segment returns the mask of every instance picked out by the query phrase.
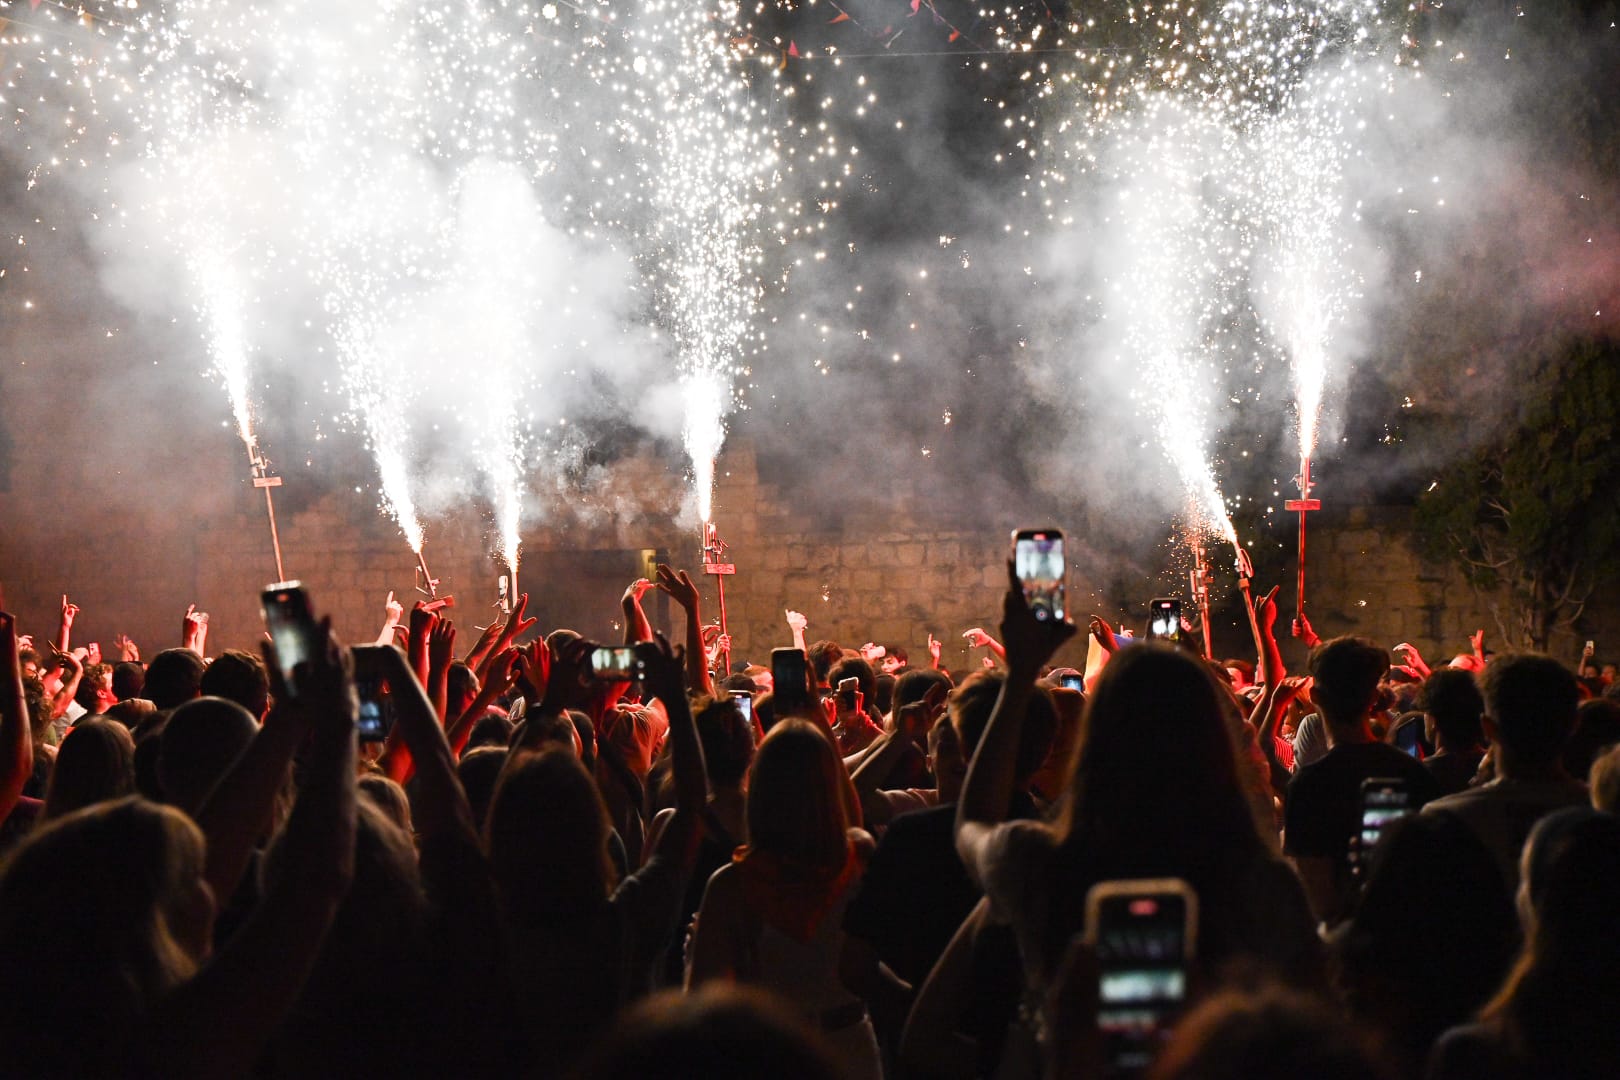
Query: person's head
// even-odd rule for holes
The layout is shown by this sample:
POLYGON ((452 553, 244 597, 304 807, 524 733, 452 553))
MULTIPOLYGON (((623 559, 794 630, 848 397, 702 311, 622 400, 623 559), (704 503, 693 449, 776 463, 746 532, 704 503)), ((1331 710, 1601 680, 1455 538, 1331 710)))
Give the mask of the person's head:
MULTIPOLYGON (((505 747, 509 745, 516 727, 509 718, 496 712, 490 712, 476 721, 469 735, 464 751, 486 746, 505 747)), ((453 709, 449 715, 455 716, 453 709)))
POLYGON ((1364 723, 1378 702, 1380 683, 1390 666, 1388 653, 1372 641, 1355 637, 1339 637, 1317 646, 1311 653, 1309 667, 1313 680, 1313 699, 1326 723, 1334 728, 1355 728, 1364 723))
POLYGON ((458 660, 452 663, 448 671, 447 680, 447 690, 448 714, 453 717, 460 716, 472 703, 481 690, 476 674, 465 662, 458 660))
POLYGON ((152 701, 160 711, 171 709, 199 696, 201 679, 205 669, 203 658, 191 649, 173 648, 158 653, 147 667, 142 695, 152 701))
POLYGON ((1221 895, 1244 865, 1264 849, 1237 777, 1234 742, 1218 686, 1207 665, 1189 653, 1164 644, 1146 643, 1119 651, 1104 669, 1088 699, 1075 760, 1068 779, 1067 803, 1055 826, 1064 850, 1065 884, 1074 893, 1072 917, 1078 920, 1088 884, 1105 878, 1178 876, 1190 881, 1210 910, 1227 900, 1221 895))
POLYGON ((772 1077, 776 1080, 835 1080, 844 1073, 816 1036, 777 1000, 759 990, 711 981, 687 994, 674 989, 652 996, 624 1014, 575 1074, 581 1080, 705 1080, 718 1076, 772 1077))
MULTIPOLYGON (((942 792, 953 786, 959 793, 960 783, 985 731, 1006 678, 1000 671, 982 671, 969 677, 951 693, 948 699, 948 714, 955 729, 961 775, 950 778, 954 783, 938 775, 942 792)), ((1015 774, 1015 785, 1022 788, 1045 760, 1057 731, 1057 716, 1049 691, 1038 687, 1030 696, 1021 731, 1015 774)), ((946 768, 948 776, 954 764, 947 757, 946 768)))
POLYGON ((359 794, 373 803, 388 819, 408 836, 413 835, 414 831, 409 800, 403 787, 392 779, 379 773, 369 773, 359 777, 358 786, 359 794))
POLYGON ((841 794, 842 779, 835 748, 823 731, 811 722, 795 718, 781 718, 760 744, 749 772, 746 816, 751 849, 811 866, 825 867, 842 865, 848 854, 847 821, 841 794))
POLYGON ((1620 744, 1610 748, 1594 761, 1588 773, 1588 781, 1592 804, 1596 809, 1610 813, 1620 812, 1620 744))
POLYGON ((102 714, 119 700, 112 691, 112 665, 104 663, 87 665, 75 694, 75 701, 90 714, 102 714))
POLYGON ((944 673, 931 669, 911 669, 900 674, 896 679, 890 710, 897 710, 907 705, 923 700, 931 689, 937 685, 943 686, 948 693, 953 688, 950 680, 944 673))
POLYGON ((1406 817, 1390 824, 1368 858, 1365 885, 1357 911, 1337 936, 1341 993, 1355 1017, 1390 1035, 1411 1057, 1420 1061, 1441 1032, 1470 1018, 1501 983, 1516 950, 1519 932, 1513 904, 1496 862, 1472 829, 1452 814, 1427 814, 1406 817))
POLYGON ((203 673, 199 683, 200 692, 206 696, 222 698, 240 705, 256 718, 263 718, 269 708, 269 677, 262 657, 243 650, 229 649, 213 660, 203 673))
POLYGON ((1550 766, 1558 759, 1574 727, 1580 698, 1574 675, 1555 659, 1537 654, 1507 654, 1496 659, 1483 673, 1483 690, 1490 733, 1498 746, 1499 764, 1511 768, 1550 766))
POLYGON ((119 723, 132 731, 156 713, 156 709, 152 702, 139 698, 131 698, 119 701, 107 709, 104 715, 106 719, 119 723))
POLYGON ((1461 669, 1443 668, 1433 673, 1424 681, 1418 704, 1425 716, 1425 730, 1432 744, 1437 741, 1452 750, 1465 750, 1479 745, 1483 740, 1482 718, 1484 710, 1484 700, 1474 675, 1461 669))
POLYGON ((38 679, 42 674, 41 658, 37 650, 27 646, 21 646, 18 651, 19 663, 23 677, 27 679, 38 679))
POLYGON ((728 698, 718 698, 700 704, 694 716, 697 732, 702 745, 708 778, 713 789, 736 788, 741 786, 755 755, 755 730, 733 700, 728 698))
POLYGON ((121 661, 114 665, 111 682, 112 691, 120 702, 142 697, 146 671, 139 662, 121 661))
POLYGON ((1234 690, 1241 691, 1254 683, 1254 663, 1246 660, 1233 658, 1220 661, 1220 666, 1226 672, 1234 690))
POLYGON ((1620 744, 1620 702, 1604 696, 1581 702, 1578 708, 1576 725, 1562 752, 1562 759, 1566 771, 1575 778, 1586 777, 1594 764, 1610 747, 1620 744))
POLYGON ((196 813, 206 797, 252 740, 258 729, 258 721, 241 705, 220 698, 206 697, 190 701, 174 711, 162 729, 157 758, 157 776, 166 802, 190 813, 196 813))
POLYGON ((1305 1076, 1318 1080, 1391 1080, 1399 1074, 1378 1052, 1367 1036, 1346 1022, 1341 1015, 1320 1002, 1293 989, 1276 988, 1253 992, 1227 989, 1208 998, 1178 1023, 1169 1041, 1147 1073, 1150 1080, 1294 1080, 1305 1076))
MULTIPOLYGON (((507 761, 508 751, 505 747, 483 747, 463 754, 457 764, 457 774, 470 804, 475 828, 482 834, 496 784, 507 761)), ((571 742, 564 745, 570 753, 574 752, 571 742)), ((572 726, 568 725, 568 738, 573 738, 572 726)))
POLYGON ((127 728, 113 721, 85 719, 69 730, 58 753, 45 799, 44 817, 56 818, 91 805, 128 795, 134 790, 134 741, 127 728))
POLYGON ((131 797, 94 805, 47 822, 26 838, 0 868, 0 979, 49 1001, 71 1001, 86 1020, 70 1041, 28 1009, 0 1009, 0 1039, 6 1044, 7 1070, 18 1074, 114 1073, 127 1064, 128 1042, 141 1015, 196 970, 209 953, 215 909, 213 896, 204 879, 205 842, 201 831, 180 811, 131 797))
POLYGON ((810 645, 807 651, 807 658, 815 685, 819 687, 829 685, 828 678, 831 668, 844 657, 844 650, 835 642, 828 640, 821 640, 810 645))
POLYGON ((896 645, 885 646, 885 653, 880 662, 881 673, 893 675, 898 673, 909 666, 909 656, 907 651, 904 647, 896 645))
POLYGON ((509 765, 494 792, 485 825, 486 847, 504 910, 511 922, 531 924, 584 916, 596 910, 608 897, 617 877, 609 852, 610 818, 596 784, 575 753, 558 747, 549 747, 509 765))
POLYGON ((858 656, 846 657, 831 667, 827 675, 828 685, 836 689, 841 681, 854 677, 858 682, 859 690, 865 702, 874 704, 876 695, 876 675, 871 665, 858 656))

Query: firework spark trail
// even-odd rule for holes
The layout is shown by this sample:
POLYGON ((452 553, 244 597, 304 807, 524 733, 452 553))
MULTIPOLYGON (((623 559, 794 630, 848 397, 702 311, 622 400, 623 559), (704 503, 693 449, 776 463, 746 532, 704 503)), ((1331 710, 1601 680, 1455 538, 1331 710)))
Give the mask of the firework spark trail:
POLYGON ((737 5, 728 1, 717 6, 685 0, 646 0, 639 11, 632 71, 643 80, 623 127, 634 141, 647 140, 658 149, 645 163, 651 187, 653 249, 647 262, 661 319, 670 329, 682 371, 683 440, 693 470, 698 519, 711 519, 715 459, 723 442, 725 418, 735 405, 733 378, 758 308, 760 290, 756 277, 759 254, 751 229, 760 212, 760 190, 769 183, 775 152, 760 130, 739 71, 740 61, 726 37, 738 18, 737 5))
POLYGON ((252 404, 249 389, 249 349, 243 324, 242 298, 239 285, 228 261, 213 248, 206 247, 194 252, 188 267, 194 291, 200 298, 196 309, 209 330, 209 347, 213 368, 225 385, 238 433, 252 459, 257 457, 258 449, 253 425, 252 404))

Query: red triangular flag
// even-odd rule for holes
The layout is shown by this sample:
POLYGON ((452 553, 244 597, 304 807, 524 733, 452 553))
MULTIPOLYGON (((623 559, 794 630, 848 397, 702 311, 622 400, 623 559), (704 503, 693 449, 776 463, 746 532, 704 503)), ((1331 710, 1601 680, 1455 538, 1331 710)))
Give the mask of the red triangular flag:
POLYGON ((948 40, 949 42, 953 42, 961 36, 961 32, 953 28, 948 40))
POLYGON ((828 25, 833 25, 841 22, 850 20, 851 16, 846 12, 841 11, 828 25))
POLYGON ((798 58, 800 55, 795 42, 790 39, 790 44, 788 52, 788 56, 794 58, 798 58))
POLYGON ((911 0, 910 6, 912 15, 916 15, 920 9, 921 0, 911 0))

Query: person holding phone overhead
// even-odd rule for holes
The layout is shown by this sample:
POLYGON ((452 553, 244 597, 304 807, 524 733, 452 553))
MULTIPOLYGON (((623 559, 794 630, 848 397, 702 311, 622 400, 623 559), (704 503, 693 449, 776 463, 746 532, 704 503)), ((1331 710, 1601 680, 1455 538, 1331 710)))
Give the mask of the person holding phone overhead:
POLYGON ((1300 884, 1285 864, 1269 853, 1245 800, 1217 686, 1203 664, 1177 649, 1150 643, 1119 653, 1098 680, 1087 710, 1062 812, 1055 822, 1005 821, 1015 775, 1020 734, 1041 666, 1076 630, 1070 621, 1038 620, 1011 565, 1002 626, 1009 672, 957 802, 956 844, 965 866, 986 891, 992 918, 1010 923, 1025 964, 1024 1041, 1039 1040, 1047 994, 1071 939, 1083 931, 1087 892, 1100 881, 1172 877, 1188 883, 1197 899, 1198 971, 1209 972, 1240 958, 1283 980, 1311 985, 1322 979, 1320 948, 1300 884))

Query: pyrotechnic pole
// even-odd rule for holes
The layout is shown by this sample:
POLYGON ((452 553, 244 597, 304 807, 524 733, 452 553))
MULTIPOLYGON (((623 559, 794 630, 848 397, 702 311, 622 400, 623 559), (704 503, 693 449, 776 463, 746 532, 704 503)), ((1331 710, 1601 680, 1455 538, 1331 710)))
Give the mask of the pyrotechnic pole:
POLYGON ((429 611, 437 611, 441 609, 454 607, 455 601, 453 596, 439 596, 438 591, 440 579, 434 578, 428 568, 422 550, 415 550, 418 574, 417 591, 430 598, 422 606, 429 611))
POLYGON ((282 485, 282 478, 268 474, 269 465, 257 444, 256 439, 252 439, 247 444, 250 460, 253 486, 264 491, 278 583, 288 581, 285 573, 273 500, 273 489, 282 485))
POLYGON ((1314 484, 1311 477, 1311 458, 1303 457, 1301 463, 1301 471, 1296 481, 1300 489, 1301 498, 1285 502, 1285 510, 1297 513, 1299 517, 1297 578, 1296 583, 1296 616, 1293 629, 1295 636, 1302 634, 1305 615, 1306 554, 1307 546, 1307 513, 1321 509, 1321 502, 1310 497, 1314 484))
MULTIPOLYGON (((720 633, 723 638, 728 638, 727 613, 725 595, 725 579, 736 572, 735 564, 723 562, 723 557, 728 545, 718 536, 717 527, 711 522, 705 522, 702 528, 702 548, 703 572, 716 577, 718 600, 720 633)), ((730 648, 724 648, 721 653, 724 673, 730 674, 731 661, 730 648)))
POLYGON ((1252 561, 1247 551, 1240 545, 1234 545, 1236 553, 1236 568, 1257 656, 1263 653, 1261 637, 1253 599, 1251 585, 1253 574, 1252 561))
POLYGON ((1189 576, 1192 597, 1200 615, 1205 659, 1213 659, 1210 617, 1210 601, 1209 590, 1212 578, 1212 571, 1206 560, 1203 538, 1194 534, 1191 542, 1194 564, 1189 576))

